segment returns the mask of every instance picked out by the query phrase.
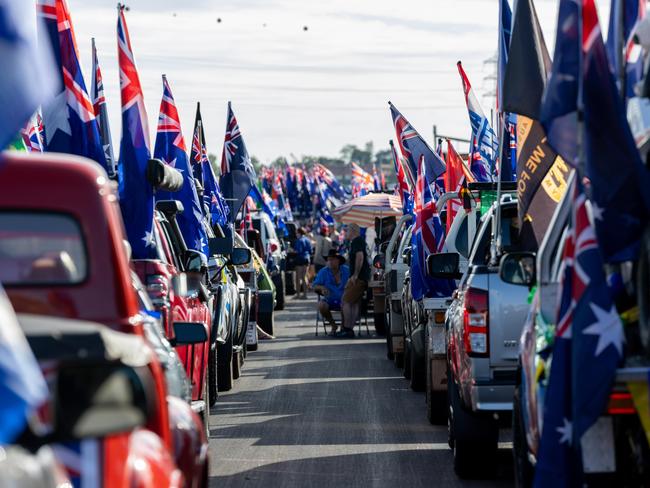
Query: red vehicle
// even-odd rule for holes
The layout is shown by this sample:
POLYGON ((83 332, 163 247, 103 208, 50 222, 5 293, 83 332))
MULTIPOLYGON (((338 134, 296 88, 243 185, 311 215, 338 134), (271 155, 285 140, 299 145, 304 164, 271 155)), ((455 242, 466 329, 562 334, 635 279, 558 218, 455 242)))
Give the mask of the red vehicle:
MULTIPOLYGON (((195 279, 200 281, 203 259, 197 251, 188 250, 180 234, 162 212, 156 210, 154 221, 154 237, 158 259, 132 260, 135 271, 145 285, 155 307, 160 311, 164 329, 170 339, 174 339, 173 322, 200 322, 204 325, 208 337, 211 337, 211 316, 208 304, 210 298, 205 292, 191 291, 186 297, 173 293, 172 280, 183 272, 187 273, 195 279)), ((203 417, 207 428, 210 402, 208 383, 208 374, 209 342, 188 346, 177 346, 177 351, 185 367, 192 384, 192 408, 203 417)), ((173 207, 176 212, 183 208, 175 201, 158 202, 166 209, 173 207)))
MULTIPOLYGON (((117 331, 143 337, 147 348, 151 348, 144 335, 143 320, 132 284, 122 220, 114 186, 100 167, 92 161, 68 155, 5 154, 0 169, 0 278, 17 313, 77 319, 98 323, 117 331)), ((183 486, 184 478, 194 485, 207 485, 207 460, 192 472, 179 472, 179 450, 174 444, 175 433, 172 421, 191 414, 190 407, 184 402, 168 402, 164 373, 157 359, 149 364, 154 383, 155 401, 144 429, 100 439, 104 461, 99 467, 103 486, 128 487, 183 486), (134 453, 148 451, 147 458, 142 458, 142 472, 150 475, 135 481, 127 461, 134 453)), ((183 446, 199 457, 202 446, 183 446)))

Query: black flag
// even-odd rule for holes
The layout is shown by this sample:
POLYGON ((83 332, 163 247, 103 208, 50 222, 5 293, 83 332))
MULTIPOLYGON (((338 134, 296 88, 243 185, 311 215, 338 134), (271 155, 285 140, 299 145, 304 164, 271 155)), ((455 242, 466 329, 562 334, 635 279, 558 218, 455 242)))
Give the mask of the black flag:
POLYGON ((505 72, 503 88, 503 111, 515 113, 538 120, 541 102, 548 73, 551 67, 551 61, 532 0, 519 0, 516 5, 508 61, 505 72))

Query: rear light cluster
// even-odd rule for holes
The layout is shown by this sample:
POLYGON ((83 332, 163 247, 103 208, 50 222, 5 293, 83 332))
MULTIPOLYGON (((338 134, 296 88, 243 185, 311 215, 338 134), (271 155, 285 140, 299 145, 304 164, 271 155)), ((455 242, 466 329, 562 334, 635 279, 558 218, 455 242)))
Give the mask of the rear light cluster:
POLYGON ((607 408, 607 413, 611 415, 627 415, 636 414, 636 410, 632 396, 629 392, 612 392, 610 395, 607 408))
POLYGON ((464 300, 464 316, 463 339, 464 345, 467 353, 473 356, 487 356, 489 351, 488 336, 489 317, 488 308, 488 291, 471 288, 466 289, 464 300))
POLYGON ((169 305, 169 297, 170 287, 169 280, 163 275, 149 275, 147 279, 146 289, 151 300, 157 310, 169 305))
POLYGON ((279 248, 279 245, 275 242, 270 242, 269 245, 269 252, 272 253, 276 252, 279 248))

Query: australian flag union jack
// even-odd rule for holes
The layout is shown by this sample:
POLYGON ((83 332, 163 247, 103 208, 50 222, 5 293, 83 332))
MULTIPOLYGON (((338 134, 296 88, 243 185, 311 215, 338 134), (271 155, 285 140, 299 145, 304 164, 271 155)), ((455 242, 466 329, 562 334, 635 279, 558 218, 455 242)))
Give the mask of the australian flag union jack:
POLYGON ((230 101, 227 110, 227 122, 221 164, 221 175, 219 183, 230 210, 230 220, 234 220, 256 179, 256 174, 242 136, 238 123, 232 110, 230 101))
POLYGON ((472 152, 479 157, 477 161, 472 161, 472 171, 478 181, 494 181, 496 173, 496 157, 498 149, 498 140, 473 91, 470 83, 460 61, 457 64, 461 79, 470 121, 475 147, 472 152))
POLYGON ((34 122, 32 118, 30 118, 26 125, 21 129, 21 136, 28 152, 43 152, 43 145, 41 135, 37 125, 34 122))
POLYGON ((60 72, 61 85, 64 89, 50 102, 43 106, 43 118, 47 129, 45 145, 46 150, 74 154, 92 159, 99 163, 105 170, 109 171, 100 139, 99 128, 95 117, 94 108, 88 94, 79 61, 78 51, 70 15, 65 0, 38 0, 38 10, 44 32, 51 44, 60 72))
POLYGON ((182 133, 179 116, 168 81, 163 74, 163 93, 159 115, 157 133, 154 152, 154 156, 180 172, 183 177, 183 185, 179 193, 157 192, 155 196, 157 200, 179 200, 185 209, 177 217, 180 229, 188 248, 203 252, 208 256, 209 252, 207 241, 207 235, 203 227, 203 215, 192 172, 190 168, 184 139, 182 133))
POLYGON ((445 172, 445 166, 443 161, 439 158, 434 158, 434 152, 420 135, 408 121, 393 104, 389 102, 392 117, 395 128, 397 139, 402 155, 407 162, 407 171, 411 173, 408 177, 414 184, 417 178, 419 162, 422 156, 430 163, 430 176, 435 180, 445 172))
MULTIPOLYGON (((441 252, 444 246, 444 230, 438 214, 434 197, 436 185, 436 175, 433 169, 442 162, 427 161, 424 155, 421 155, 417 180, 415 189, 414 202, 415 223, 411 241, 412 247, 410 275, 411 281, 411 292, 414 300, 419 300, 425 297, 445 297, 450 296, 454 288, 453 281, 434 279, 428 277, 426 271, 426 259, 429 254, 441 252)), ((433 158, 439 158, 436 153, 433 158)))
POLYGON ((120 147, 119 178, 119 187, 120 203, 128 239, 131 246, 133 259, 145 259, 153 257, 155 253, 155 243, 153 229, 154 195, 152 185, 146 180, 146 170, 150 154, 148 125, 142 90, 131 46, 123 8, 118 6, 118 19, 117 30, 122 112, 122 125, 123 129, 120 147))

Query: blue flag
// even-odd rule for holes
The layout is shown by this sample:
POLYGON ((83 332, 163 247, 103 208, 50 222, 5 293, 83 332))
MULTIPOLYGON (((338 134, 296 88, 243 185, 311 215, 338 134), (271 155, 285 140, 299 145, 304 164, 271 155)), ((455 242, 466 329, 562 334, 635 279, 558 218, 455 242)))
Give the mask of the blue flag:
POLYGON ((203 215, 192 172, 189 166, 185 143, 182 133, 179 116, 167 78, 163 74, 163 92, 158 123, 157 133, 154 151, 154 157, 160 159, 166 164, 178 170, 183 175, 183 185, 180 191, 176 193, 162 191, 155 193, 156 200, 179 200, 185 209, 177 217, 178 224, 188 248, 203 252, 209 256, 207 236, 202 224, 203 215))
POLYGON ((4 148, 15 138, 16 134, 41 104, 45 103, 58 91, 57 82, 60 78, 57 74, 52 60, 45 49, 39 49, 36 38, 25 28, 33 19, 33 4, 19 0, 0 0, 0 50, 4 69, 0 70, 0 150, 4 148))
POLYGON ((580 76, 580 4, 572 0, 560 0, 559 5, 555 47, 551 75, 547 84, 542 103, 540 114, 540 121, 544 127, 551 147, 569 164, 575 165, 577 158, 577 101, 580 76))
POLYGON ((48 396, 48 389, 37 362, 17 322, 9 301, 1 287, 0 288, 0 344, 0 404, 0 446, 12 443, 26 428, 28 419, 41 404, 45 402, 48 396))
POLYGON ((53 152, 69 153, 93 159, 109 172, 100 137, 99 128, 95 115, 93 104, 90 100, 79 62, 77 46, 74 36, 72 23, 67 6, 63 0, 40 0, 39 9, 45 32, 48 37, 57 61, 63 90, 50 102, 43 105, 43 118, 46 129, 45 150, 53 152))
POLYGON ((203 200, 202 209, 212 224, 226 225, 228 221, 229 209, 223 197, 209 159, 205 142, 205 137, 200 108, 200 103, 197 103, 197 107, 190 160, 192 167, 194 178, 200 182, 203 188, 203 200))
POLYGON ((431 162, 430 173, 434 180, 445 172, 445 163, 439 158, 434 158, 434 152, 422 137, 397 109, 393 104, 389 102, 392 117, 395 128, 397 139, 402 155, 407 162, 407 171, 410 171, 410 181, 416 181, 417 177, 420 158, 424 156, 426 160, 431 162))
POLYGON ((120 204, 128 239, 132 249, 132 258, 137 259, 147 259, 155 256, 155 243, 153 231, 154 197, 153 188, 146 178, 146 170, 150 155, 149 130, 142 90, 131 46, 123 9, 119 7, 117 28, 118 38, 118 55, 120 74, 122 117, 122 133, 118 174, 119 178, 119 186, 120 204))
POLYGON ((592 2, 586 2, 583 13, 584 25, 584 62, 583 97, 585 129, 586 174, 590 181, 590 197, 592 201, 596 228, 605 261, 609 263, 634 260, 637 254, 640 238, 650 216, 650 175, 642 162, 628 123, 624 104, 619 95, 609 67, 605 46, 600 31, 596 10, 592 2))
POLYGON ((114 156, 112 143, 112 139, 109 122, 107 106, 104 94, 103 81, 100 66, 98 60, 94 37, 92 40, 92 49, 93 69, 91 85, 91 97, 99 129, 101 142, 103 148, 107 166, 109 169, 108 175, 113 178, 117 176, 117 162, 114 156))
POLYGON ((227 122, 221 164, 221 174, 219 184, 230 210, 230 220, 234 221, 245 200, 256 180, 256 174, 230 103, 229 101, 227 112, 227 122))

